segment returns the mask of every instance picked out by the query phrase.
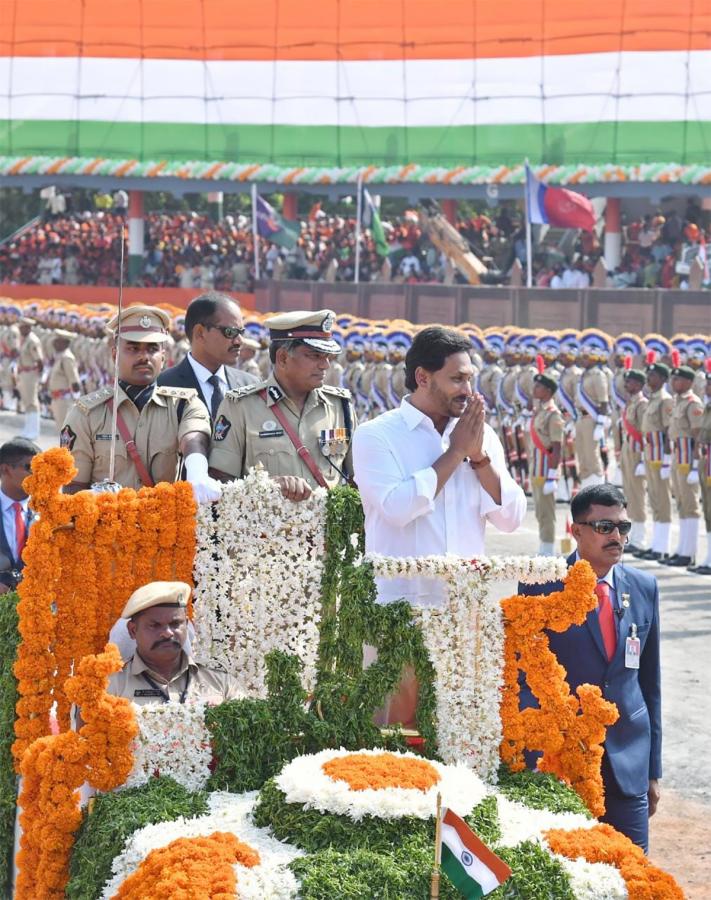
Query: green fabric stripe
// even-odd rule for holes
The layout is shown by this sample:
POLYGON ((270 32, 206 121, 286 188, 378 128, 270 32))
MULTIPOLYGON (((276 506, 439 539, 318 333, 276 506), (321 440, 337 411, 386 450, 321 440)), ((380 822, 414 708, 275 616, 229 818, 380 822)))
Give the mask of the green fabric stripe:
POLYGON ((465 869, 446 844, 442 843, 442 850, 441 867, 449 879, 466 900, 477 900, 483 896, 483 892, 479 884, 467 875, 465 869))
POLYGON ((285 166, 402 165, 415 160, 419 165, 452 167, 460 165, 511 165, 528 156, 532 163, 571 164, 707 163, 711 155, 711 122, 637 122, 459 127, 368 128, 325 126, 200 125, 196 124, 84 122, 25 120, 0 120, 0 154, 27 156, 41 155, 124 158, 144 160, 257 161, 285 166))

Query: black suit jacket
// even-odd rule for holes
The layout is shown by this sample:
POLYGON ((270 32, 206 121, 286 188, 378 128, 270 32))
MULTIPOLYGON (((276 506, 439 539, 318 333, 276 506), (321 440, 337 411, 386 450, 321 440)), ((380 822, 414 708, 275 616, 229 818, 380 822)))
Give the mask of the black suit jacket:
MULTIPOLYGON (((202 392, 200 384, 187 356, 177 365, 167 369, 160 374, 157 380, 158 385, 177 387, 186 387, 195 389, 209 412, 211 411, 202 392)), ((257 382, 258 380, 255 376, 232 367, 225 366, 225 374, 229 389, 233 389, 257 382)))

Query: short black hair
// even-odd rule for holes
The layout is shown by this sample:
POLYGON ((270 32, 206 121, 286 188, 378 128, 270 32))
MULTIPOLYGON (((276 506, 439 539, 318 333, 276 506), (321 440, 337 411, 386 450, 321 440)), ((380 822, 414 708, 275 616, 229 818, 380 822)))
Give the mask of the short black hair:
POLYGON ((230 304, 239 305, 234 299, 227 294, 216 291, 209 291, 193 299, 186 310, 184 326, 186 337, 191 341, 195 325, 211 323, 213 317, 220 307, 230 304))
POLYGON ((270 343, 269 350, 269 357, 273 366, 276 362, 276 354, 279 349, 285 349, 290 353, 300 345, 305 345, 305 340, 296 338, 298 339, 281 340, 270 343))
POLYGON ((417 387, 415 372, 419 366, 430 372, 436 372, 443 368, 448 357, 455 353, 464 352, 468 353, 472 348, 471 340, 457 331, 439 326, 430 326, 417 333, 405 357, 405 366, 406 372, 405 383, 408 390, 415 391, 417 387))
POLYGON ((0 446, 0 464, 4 464, 15 465, 28 457, 33 457, 41 452, 41 448, 31 441, 25 438, 17 437, 6 442, 0 446))
POLYGON ((619 506, 626 508, 627 502, 621 490, 613 484, 604 483, 597 485, 591 485, 578 492, 571 502, 571 514, 574 522, 579 522, 594 504, 611 507, 619 506))

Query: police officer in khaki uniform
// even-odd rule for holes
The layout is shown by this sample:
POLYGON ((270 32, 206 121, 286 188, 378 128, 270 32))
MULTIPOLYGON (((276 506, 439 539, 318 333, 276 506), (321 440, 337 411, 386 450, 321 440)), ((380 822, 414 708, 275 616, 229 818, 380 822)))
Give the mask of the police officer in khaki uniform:
MULTIPOLYGON (((125 487, 138 488, 161 482, 175 482, 178 477, 180 458, 184 459, 186 479, 192 483, 199 503, 219 499, 221 486, 208 476, 207 464, 210 430, 209 413, 193 388, 158 386, 155 381, 165 362, 164 346, 170 318, 162 309, 145 306, 133 306, 114 317, 108 326, 114 337, 114 354, 118 353, 119 382, 114 481, 125 487)), ((108 478, 112 438, 113 392, 107 387, 78 399, 67 415, 60 437, 62 445, 71 451, 78 472, 68 491, 75 492, 108 478)))
POLYGON ((205 702, 215 705, 244 696, 233 677, 226 673, 197 664, 184 647, 187 637, 188 618, 186 609, 190 593, 190 586, 181 582, 152 582, 137 589, 128 600, 122 613, 122 619, 127 620, 128 635, 136 642, 136 651, 120 670, 110 677, 107 693, 125 698, 139 705, 173 701, 183 703, 205 702))
POLYGON ((669 436, 672 449, 672 464, 671 469, 672 485, 679 516, 679 542, 676 552, 664 563, 671 566, 689 566, 696 555, 700 512, 699 505, 699 478, 698 469, 694 467, 695 446, 705 406, 692 390, 695 374, 694 370, 687 366, 677 366, 671 371, 671 385, 674 396, 674 403, 669 430, 669 436))
POLYGON ((576 407, 578 414, 576 425, 575 448, 581 487, 603 483, 604 479, 604 466, 601 450, 606 441, 606 430, 611 422, 608 417, 609 399, 609 385, 607 376, 601 367, 609 352, 608 339, 600 333, 593 332, 582 335, 579 362, 583 369, 577 386, 576 397, 576 407))
POLYGON ((36 325, 35 319, 20 317, 18 325, 22 340, 19 350, 17 369, 17 382, 21 403, 25 416, 25 421, 21 436, 31 440, 36 440, 39 435, 40 427, 39 386, 43 368, 44 356, 40 339, 33 329, 36 325))
POLYGON ((53 347, 56 354, 49 376, 47 386, 50 397, 52 414, 58 429, 62 428, 66 417, 74 399, 81 393, 80 378, 76 358, 70 347, 71 342, 74 336, 71 332, 59 329, 54 332, 53 347))
POLYGON ((647 376, 648 400, 642 419, 642 430, 644 437, 644 457, 646 484, 653 522, 653 533, 650 549, 646 551, 633 551, 639 558, 660 561, 668 557, 671 526, 671 461, 668 432, 674 402, 666 386, 670 370, 664 363, 650 362, 646 369, 647 376))
POLYGON ((556 501, 564 426, 563 416, 553 398, 557 390, 557 381, 547 373, 537 373, 533 379, 532 393, 537 406, 530 424, 532 472, 531 487, 540 540, 539 555, 554 556, 556 513, 556 501))
POLYGON ((0 389, 2 393, 2 408, 13 411, 17 409, 17 399, 15 395, 15 379, 14 370, 22 339, 18 326, 15 322, 8 322, 0 328, 0 389))
POLYGON ((216 477, 225 480, 242 477, 259 462, 280 485, 284 496, 295 501, 306 499, 314 488, 320 486, 333 487, 348 480, 352 473, 350 446, 356 422, 350 391, 324 384, 331 357, 340 353, 340 345, 330 337, 334 316, 330 309, 316 312, 297 311, 278 315, 264 321, 270 330, 272 373, 265 381, 226 393, 215 421, 209 467, 216 477))
POLYGON ((702 563, 696 567, 690 566, 689 570, 701 575, 711 575, 711 358, 706 360, 707 370, 705 374, 704 411, 700 420, 700 424, 695 452, 696 467, 699 474, 701 498, 704 516, 706 535, 706 554, 702 563))
POLYGON ((632 526, 626 552, 645 551, 646 499, 644 452, 644 441, 643 420, 648 401, 643 392, 646 381, 646 374, 642 370, 630 368, 625 370, 624 389, 628 399, 624 407, 620 412, 620 466, 624 494, 627 500, 627 511, 632 521, 632 526))

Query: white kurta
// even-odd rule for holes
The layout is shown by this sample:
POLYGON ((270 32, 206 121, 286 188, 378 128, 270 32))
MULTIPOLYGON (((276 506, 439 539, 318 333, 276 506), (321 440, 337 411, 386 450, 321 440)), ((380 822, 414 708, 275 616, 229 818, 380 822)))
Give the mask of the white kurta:
MULTIPOLYGON (((449 448, 449 437, 458 419, 451 419, 441 436, 431 419, 413 406, 405 398, 399 407, 359 426, 353 435, 353 455, 355 479, 361 494, 365 515, 366 551, 394 557, 407 557, 452 554, 472 558, 483 555, 486 521, 507 534, 514 531, 522 524, 526 511, 526 496, 507 471, 503 448, 495 432, 486 424, 483 446, 501 483, 501 504, 497 504, 481 485, 477 473, 466 461, 462 462, 436 497, 437 476, 432 464, 449 448)), ((418 606, 441 606, 446 596, 444 585, 437 579, 378 579, 378 601, 387 603, 403 598, 418 606)))

